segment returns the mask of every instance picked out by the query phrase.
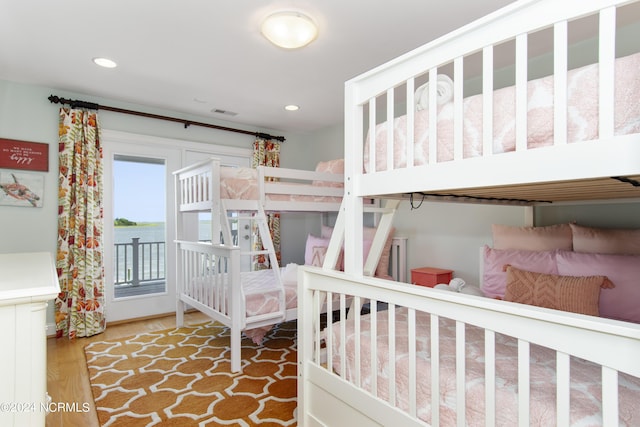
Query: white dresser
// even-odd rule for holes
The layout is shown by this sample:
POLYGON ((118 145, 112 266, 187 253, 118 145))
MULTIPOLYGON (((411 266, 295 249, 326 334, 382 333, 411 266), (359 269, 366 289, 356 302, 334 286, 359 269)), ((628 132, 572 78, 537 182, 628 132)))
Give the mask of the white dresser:
POLYGON ((45 426, 47 396, 46 313, 47 302, 55 298, 60 290, 52 254, 47 252, 0 254, 0 426, 45 426))

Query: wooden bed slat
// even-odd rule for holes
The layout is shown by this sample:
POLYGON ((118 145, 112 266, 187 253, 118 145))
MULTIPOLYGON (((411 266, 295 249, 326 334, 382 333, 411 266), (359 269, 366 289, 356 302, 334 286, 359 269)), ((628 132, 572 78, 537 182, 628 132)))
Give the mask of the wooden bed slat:
POLYGON ((460 321, 456 321, 456 384, 457 426, 462 427, 466 426, 466 378, 465 374, 466 370, 466 354, 465 350, 466 340, 466 336, 465 332, 466 324, 460 321))
MULTIPOLYGON (((395 318, 396 308, 394 304, 389 304, 388 311, 388 356, 390 361, 395 361, 396 352, 395 339, 396 335, 395 328, 396 323, 395 318)), ((396 362, 389 363, 388 382, 389 391, 388 402, 392 405, 396 405, 396 362)))
POLYGON ((457 57, 454 61, 454 127, 453 131, 454 135, 453 148, 454 156, 454 160, 460 160, 463 156, 463 136, 464 114, 463 101, 464 95, 463 91, 464 75, 464 57, 457 57))
MULTIPOLYGON (((412 141, 414 137, 415 109, 415 80, 416 79, 412 78, 407 81, 406 88, 406 93, 407 101, 406 105, 407 117, 407 140, 412 141)), ((406 144, 407 166, 414 166, 414 159, 413 144, 406 144)))
MULTIPOLYGON (((477 197, 503 199, 525 200, 535 202, 554 202, 615 199, 630 198, 640 198, 640 188, 630 183, 611 178, 598 178, 566 182, 559 182, 513 185, 501 187, 485 187, 470 189, 461 189, 429 192, 425 194, 443 197, 450 195, 461 197, 477 197)), ((633 181, 640 182, 640 175, 626 177, 633 181)))
MULTIPOLYGON (((554 106, 563 106, 567 105, 567 91, 568 53, 568 21, 562 21, 554 24, 554 106)), ((554 145, 561 145, 567 143, 567 108, 554 108, 554 145)))
MULTIPOLYGON (((437 163, 437 96, 437 68, 433 68, 429 70, 429 145, 428 149, 429 153, 429 163, 437 163)), ((413 144, 410 151, 414 150, 413 144)))
POLYGON ((516 36, 516 57, 515 70, 516 74, 515 79, 516 104, 515 123, 516 140, 515 143, 516 151, 523 151, 527 150, 527 104, 528 100, 527 87, 527 60, 528 50, 527 48, 528 38, 526 33, 516 36))
POLYGON ((615 102, 615 92, 614 88, 615 80, 615 69, 614 65, 615 57, 615 37, 616 33, 615 29, 616 11, 616 7, 610 7, 600 11, 599 30, 599 106, 599 136, 602 140, 614 136, 614 116, 613 114, 615 102))
POLYGON ((556 357, 557 398, 557 403, 556 407, 557 413, 557 426, 569 425, 570 419, 570 357, 567 353, 557 352, 556 357))
POLYGON ((488 46, 483 49, 483 110, 486 114, 483 114, 483 156, 488 156, 493 154, 493 94, 494 86, 493 82, 494 76, 494 51, 493 46, 488 46))
MULTIPOLYGON (((439 316, 430 313, 430 339, 431 383, 431 396, 440 396, 440 343, 440 332, 439 316)), ((435 402, 424 402, 431 405, 432 413, 432 425, 438 426, 440 422, 440 408, 439 399, 435 402)))
POLYGON ((495 396, 496 384, 496 373, 495 336, 495 332, 486 328, 485 333, 485 424, 488 426, 492 426, 496 425, 496 400, 495 396))

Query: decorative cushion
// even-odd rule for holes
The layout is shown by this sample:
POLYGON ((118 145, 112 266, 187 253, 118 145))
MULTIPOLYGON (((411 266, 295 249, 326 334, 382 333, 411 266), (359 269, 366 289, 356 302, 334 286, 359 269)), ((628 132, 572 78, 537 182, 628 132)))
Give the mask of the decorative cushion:
POLYGON ((577 252, 612 254, 627 254, 640 255, 640 229, 611 229, 588 227, 574 224, 570 224, 573 238, 573 250, 577 252))
MULTIPOLYGON (((305 265, 313 265, 314 259, 314 250, 317 257, 319 248, 324 248, 324 253, 326 253, 326 249, 329 243, 329 239, 315 236, 310 233, 307 238, 305 250, 305 265)), ((324 254, 321 259, 324 260, 324 254)))
POLYGON ((559 274, 564 275, 578 276, 603 275, 607 277, 615 284, 615 288, 601 294, 599 304, 600 316, 629 322, 640 323, 640 255, 595 254, 565 251, 558 251, 556 257, 559 274))
POLYGON ((323 161, 319 162, 316 167, 315 171, 320 172, 327 172, 339 174, 344 174, 344 159, 333 159, 335 160, 323 161))
MULTIPOLYGON (((389 234, 377 265, 374 276, 384 278, 389 278, 390 252, 395 229, 392 227, 389 234)), ((377 229, 372 227, 364 227, 363 232, 363 259, 366 260, 377 229)), ((333 227, 323 225, 321 231, 321 236, 324 238, 330 239, 333 231, 333 227)), ((341 262, 339 270, 345 270, 343 265, 341 262)), ((338 258, 343 262, 343 257, 342 255, 338 258)))
POLYGON ((222 166, 220 169, 220 176, 222 179, 229 178, 253 180, 257 179, 257 170, 254 168, 245 167, 241 167, 222 166))
POLYGON ((599 316, 599 302, 601 288, 611 287, 611 282, 604 276, 567 276, 536 273, 518 269, 512 266, 507 266, 507 285, 504 300, 553 309, 595 316, 599 316))
POLYGON ((324 260, 327 250, 327 246, 314 246, 312 249, 312 256, 311 265, 313 266, 322 267, 324 262, 324 260))
MULTIPOLYGON (((317 172, 326 172, 336 174, 344 174, 344 159, 334 159, 336 160, 323 161, 318 163, 315 170, 317 172)), ((344 186, 343 182, 319 181, 313 181, 313 185, 321 186, 336 187, 340 187, 340 188, 344 186)))
MULTIPOLYGON (((395 228, 391 227, 390 231, 379 259, 374 276, 379 277, 388 278, 389 276, 390 252, 395 228)), ((378 229, 369 227, 364 227, 363 234, 364 240, 371 240, 372 242, 377 230, 378 229)), ((364 256, 365 261, 368 254, 368 250, 364 256)))
POLYGON ((485 295, 492 298, 503 297, 505 293, 507 278, 507 274, 503 267, 508 264, 518 268, 539 273, 558 274, 555 258, 555 251, 540 251, 506 250, 494 249, 485 245, 483 249, 483 279, 481 288, 485 295))
POLYGON ((566 250, 572 250, 573 245, 571 227, 567 224, 562 224, 538 227, 519 227, 496 224, 492 225, 493 243, 493 248, 506 250, 509 249, 535 251, 545 251, 557 249, 566 250))
POLYGON ((332 235, 333 229, 333 227, 322 225, 321 230, 321 237, 324 238, 330 239, 332 235))

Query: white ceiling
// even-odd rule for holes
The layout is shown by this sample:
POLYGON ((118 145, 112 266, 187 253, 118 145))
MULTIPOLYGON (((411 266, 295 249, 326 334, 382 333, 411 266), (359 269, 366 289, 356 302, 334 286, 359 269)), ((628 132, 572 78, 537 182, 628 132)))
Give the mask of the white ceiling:
POLYGON ((343 87, 345 81, 378 65, 509 3, 514 0, 308 0, 55 0, 0 0, 0 79, 43 86, 54 90, 63 90, 151 107, 166 109, 179 114, 197 115, 205 121, 213 119, 287 132, 306 132, 341 123, 343 119, 343 87), (319 24, 319 37, 306 48, 289 51, 272 46, 259 32, 259 24, 267 14, 284 9, 305 11, 319 24), (99 68, 90 60, 97 56, 110 57, 120 65, 114 69, 99 68), (237 112, 235 117, 211 113, 212 108, 237 112), (292 103, 301 106, 298 112, 287 112, 282 107, 292 103))

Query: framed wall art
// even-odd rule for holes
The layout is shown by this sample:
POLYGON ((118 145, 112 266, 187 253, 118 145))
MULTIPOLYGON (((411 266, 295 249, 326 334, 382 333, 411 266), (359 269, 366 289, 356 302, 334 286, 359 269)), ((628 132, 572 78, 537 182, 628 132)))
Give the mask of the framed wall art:
POLYGON ((24 207, 42 207, 44 190, 44 175, 31 173, 9 172, 0 172, 0 205, 24 207))
POLYGON ((39 143, 0 138, 0 168, 47 172, 49 163, 48 159, 49 145, 45 143, 39 143))

